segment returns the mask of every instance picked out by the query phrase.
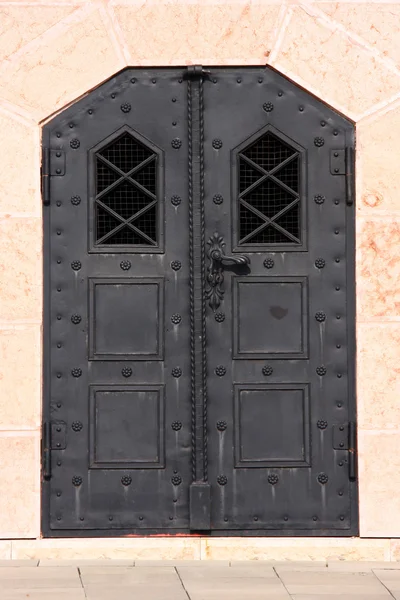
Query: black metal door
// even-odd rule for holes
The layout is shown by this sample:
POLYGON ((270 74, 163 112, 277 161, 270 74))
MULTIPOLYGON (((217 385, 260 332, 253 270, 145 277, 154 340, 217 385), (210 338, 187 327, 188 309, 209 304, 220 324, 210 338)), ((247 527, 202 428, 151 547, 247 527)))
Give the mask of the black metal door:
POLYGON ((271 70, 262 68, 192 69, 127 69, 55 118, 45 127, 42 174, 45 209, 45 326, 43 464, 43 528, 45 535, 104 535, 201 531, 216 535, 354 534, 357 528, 355 516, 353 346, 353 215, 349 149, 354 145, 352 124, 271 70))
POLYGON ((271 70, 251 69, 220 69, 210 81, 204 80, 204 132, 205 218, 209 283, 207 290, 207 337, 209 464, 208 476, 213 487, 211 519, 213 530, 288 535, 301 533, 348 535, 358 530, 355 515, 355 475, 353 434, 354 405, 353 370, 354 351, 353 270, 354 266, 352 189, 346 186, 345 168, 351 168, 352 124, 271 70))

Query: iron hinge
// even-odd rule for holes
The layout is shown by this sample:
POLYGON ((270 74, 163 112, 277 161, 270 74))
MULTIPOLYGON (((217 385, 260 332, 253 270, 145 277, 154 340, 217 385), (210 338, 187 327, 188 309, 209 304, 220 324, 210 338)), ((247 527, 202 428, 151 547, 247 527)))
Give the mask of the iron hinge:
POLYGON ((348 452, 348 459, 349 479, 353 481, 356 479, 356 425, 353 421, 341 424, 333 425, 333 449, 338 450, 344 450, 348 452))
POLYGON ((44 205, 50 205, 50 177, 57 176, 65 176, 65 152, 61 150, 54 150, 47 148, 43 148, 42 151, 41 178, 41 186, 43 202, 44 205))
POLYGON ((207 70, 206 70, 200 65, 190 65, 192 66, 188 66, 184 75, 185 79, 197 79, 202 78, 211 74, 211 71, 207 70))
POLYGON ((343 149, 332 149, 330 152, 330 173, 333 175, 341 175, 346 177, 346 203, 349 207, 354 204, 354 149, 350 146, 343 149))
POLYGON ((66 424, 63 422, 50 422, 48 421, 43 424, 42 439, 43 470, 43 478, 48 481, 51 477, 51 452, 54 450, 64 450, 66 447, 66 424))

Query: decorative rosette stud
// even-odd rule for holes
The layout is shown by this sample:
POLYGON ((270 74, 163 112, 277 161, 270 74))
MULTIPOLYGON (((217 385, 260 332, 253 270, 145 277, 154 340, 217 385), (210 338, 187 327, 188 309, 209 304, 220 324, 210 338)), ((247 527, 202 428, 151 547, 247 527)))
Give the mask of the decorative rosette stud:
POLYGON ((262 368, 262 374, 265 376, 271 376, 273 373, 273 368, 271 366, 267 365, 262 368))
POLYGON ((130 269, 131 267, 131 262, 128 260, 122 260, 120 263, 120 267, 121 269, 126 271, 130 269))
POLYGON ((174 138, 171 142, 171 144, 172 148, 177 149, 181 148, 182 142, 179 138, 174 138))
POLYGON ((71 375, 76 378, 80 377, 82 374, 82 369, 78 368, 73 368, 71 371, 71 375))
POLYGON ((73 149, 78 149, 80 146, 80 142, 79 140, 75 138, 70 141, 70 147, 73 149))
POLYGON ((182 483, 182 479, 179 475, 175 475, 171 477, 171 481, 174 486, 177 486, 181 484, 182 483))
POLYGON ((171 268, 175 271, 176 271, 180 270, 182 265, 181 261, 177 260, 175 260, 171 262, 171 268))
POLYGON ((273 473, 268 475, 268 481, 271 485, 275 485, 279 482, 279 478, 277 474, 273 473))
POLYGON ((314 140, 314 145, 317 147, 321 147, 323 146, 325 142, 324 143, 324 138, 320 137, 315 137, 314 140))
POLYGON ((131 377, 133 372, 131 367, 123 367, 121 371, 122 375, 126 378, 127 378, 131 377))
POLYGON ((215 372, 217 376, 221 377, 225 375, 226 373, 226 369, 225 367, 220 365, 215 368, 215 372))
POLYGON ((181 201, 181 197, 178 195, 173 195, 171 198, 171 202, 173 206, 177 206, 180 205, 181 201))
POLYGON ((274 105, 271 102, 267 102, 263 104, 263 108, 265 112, 270 112, 274 109, 274 105))
POLYGON ((328 475, 324 473, 320 473, 318 476, 318 482, 323 485, 325 485, 328 481, 329 480, 328 475))
POLYGON ((77 487, 78 487, 82 484, 83 480, 81 476, 73 476, 72 479, 72 484, 77 487))
POLYGON ((80 270, 82 266, 81 262, 79 260, 75 260, 71 262, 71 268, 76 271, 80 270))
POLYGON ((73 195, 70 200, 73 205, 79 205, 81 202, 81 197, 77 195, 73 195))
POLYGON ((224 486, 227 484, 228 480, 226 475, 220 475, 217 477, 217 481, 219 485, 224 486))
POLYGON ((321 419, 317 421, 317 427, 322 430, 326 429, 328 426, 328 422, 325 420, 321 419))
POLYGON ((178 325, 181 321, 182 319, 180 314, 176 313, 171 316, 171 321, 174 325, 178 325))
POLYGON ((216 314, 215 312, 215 320, 219 323, 223 322, 225 319, 225 314, 221 312, 217 312, 216 314))
POLYGON ((320 366, 316 368, 316 372, 319 376, 323 376, 326 375, 327 371, 326 367, 324 366, 320 366))
POLYGON ((317 311, 315 315, 315 317, 316 321, 320 322, 324 322, 326 318, 326 316, 324 312, 322 311, 317 311))
POLYGON ((213 197, 213 202, 217 205, 219 205, 223 203, 223 196, 220 194, 215 194, 213 197))
POLYGON ((129 486, 132 482, 132 477, 128 475, 129 476, 123 476, 122 475, 121 482, 124 486, 129 486))
POLYGON ((82 430, 83 426, 83 424, 79 421, 74 421, 73 423, 72 421, 71 427, 74 432, 78 432, 82 430))
POLYGON ((175 431, 179 431, 182 427, 182 423, 179 421, 174 421, 173 423, 172 421, 171 428, 175 431))
POLYGON ((227 428, 227 422, 223 420, 221 420, 216 423, 217 430, 221 432, 226 430, 227 428))
POLYGON ((80 315, 76 314, 73 314, 71 317, 71 322, 74 324, 79 324, 81 321, 82 320, 80 315))
POLYGON ((321 195, 322 194, 318 194, 314 196, 314 200, 316 204, 320 205, 324 203, 325 201, 325 196, 321 195))
POLYGON ((315 266, 319 269, 321 269, 325 267, 325 260, 323 258, 319 258, 315 260, 315 266))
POLYGON ((266 258, 263 263, 265 268, 270 269, 272 269, 274 266, 274 260, 271 258, 266 258))
POLYGON ((181 377, 182 373, 182 369, 180 367, 176 367, 172 369, 171 373, 173 377, 177 378, 181 377))
POLYGON ((125 113, 126 113, 130 112, 131 108, 131 104, 127 103, 123 103, 122 105, 121 103, 121 111, 125 113))
POLYGON ((223 144, 222 140, 215 138, 212 143, 213 148, 218 150, 222 148, 223 144))

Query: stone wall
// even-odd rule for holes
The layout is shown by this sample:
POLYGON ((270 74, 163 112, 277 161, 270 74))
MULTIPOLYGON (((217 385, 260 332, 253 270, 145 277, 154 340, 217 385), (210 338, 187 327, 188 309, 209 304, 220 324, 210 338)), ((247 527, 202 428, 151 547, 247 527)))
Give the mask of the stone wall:
MULTIPOLYGON (((0 484, 0 538, 40 538, 40 476, 42 256, 42 213, 39 176, 41 126, 46 119, 126 66, 213 65, 258 65, 269 64, 357 123, 357 370, 359 441, 360 537, 400 538, 400 93, 400 4, 343 2, 270 2, 266 0, 108 0, 0 1, 0 484)), ((379 559, 397 556, 397 542, 374 541, 371 548, 379 548, 379 559)), ((204 548, 214 548, 212 557, 224 558, 229 542, 204 541, 204 548)), ((269 541, 270 546, 292 547, 289 541, 269 541)), ((35 547, 36 542, 14 542, 22 548, 35 547)), ((11 552, 10 542, 3 542, 5 556, 11 552)), ((258 548, 262 541, 252 541, 253 548, 258 548)), ((339 543, 350 549, 350 540, 339 543)), ((364 548, 362 539, 354 547, 364 548)))

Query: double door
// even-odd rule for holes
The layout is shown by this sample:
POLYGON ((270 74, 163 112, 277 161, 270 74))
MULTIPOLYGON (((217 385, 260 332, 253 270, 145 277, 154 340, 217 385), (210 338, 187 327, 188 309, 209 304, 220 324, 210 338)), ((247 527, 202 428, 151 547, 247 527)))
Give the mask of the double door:
POLYGON ((43 482, 43 532, 47 536, 199 533, 214 535, 353 535, 357 532, 356 493, 354 371, 354 217, 352 181, 353 126, 347 120, 275 72, 265 68, 188 68, 174 69, 126 69, 57 116, 44 128, 42 166, 45 254, 43 482))

